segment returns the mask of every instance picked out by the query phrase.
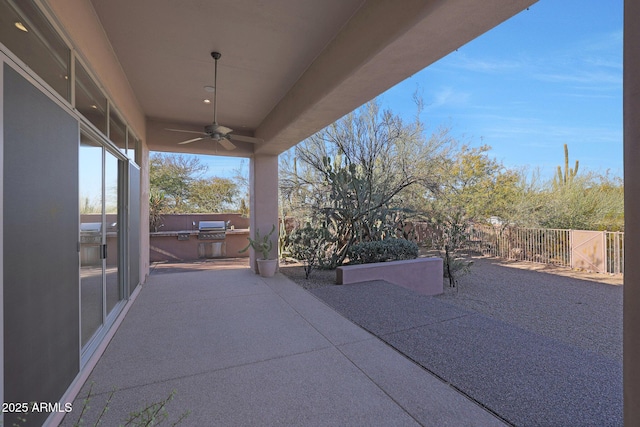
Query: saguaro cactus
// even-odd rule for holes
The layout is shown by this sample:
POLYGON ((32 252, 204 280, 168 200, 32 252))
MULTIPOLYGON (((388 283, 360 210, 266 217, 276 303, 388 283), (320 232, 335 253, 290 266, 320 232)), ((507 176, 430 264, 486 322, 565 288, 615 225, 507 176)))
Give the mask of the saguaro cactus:
POLYGON ((564 144, 564 150, 565 160, 564 173, 560 165, 557 168, 557 174, 554 180, 557 185, 566 185, 570 183, 576 175, 578 171, 580 161, 576 160, 574 168, 569 168, 569 157, 568 148, 567 144, 564 144))

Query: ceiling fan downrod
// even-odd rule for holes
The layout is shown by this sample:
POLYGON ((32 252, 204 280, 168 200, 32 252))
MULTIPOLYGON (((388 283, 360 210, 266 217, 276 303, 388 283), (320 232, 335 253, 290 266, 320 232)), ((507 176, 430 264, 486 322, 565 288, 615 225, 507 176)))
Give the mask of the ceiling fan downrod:
POLYGON ((214 90, 215 88, 214 97, 213 107, 214 113, 214 124, 217 124, 217 91, 218 93, 217 86, 217 73, 218 61, 221 57, 221 53, 213 51, 215 52, 211 52, 211 56, 213 57, 215 61, 214 72, 214 90))

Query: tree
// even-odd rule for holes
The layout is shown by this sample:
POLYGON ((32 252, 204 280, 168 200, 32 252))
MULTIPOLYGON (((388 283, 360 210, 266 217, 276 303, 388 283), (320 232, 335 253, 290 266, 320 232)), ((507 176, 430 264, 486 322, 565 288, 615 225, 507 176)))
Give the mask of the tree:
POLYGON ((472 147, 463 144, 459 149, 452 150, 444 165, 439 186, 437 190, 437 195, 427 207, 427 211, 436 216, 456 215, 468 221, 485 222, 492 216, 504 217, 508 215, 509 207, 514 203, 516 196, 516 185, 519 178, 517 172, 505 168, 501 163, 489 157, 490 146, 485 145, 478 147, 472 147))
POLYGON ((250 213, 249 204, 250 206, 249 179, 249 173, 247 161, 242 160, 239 166, 233 171, 234 173, 233 180, 237 187, 237 196, 239 197, 239 201, 237 210, 242 216, 248 217, 250 213))
POLYGON ((437 174, 432 167, 442 150, 443 140, 436 138, 425 139, 421 122, 417 119, 411 123, 406 123, 399 117, 386 110, 381 110, 377 102, 373 100, 314 135, 297 146, 294 153, 281 159, 281 192, 291 211, 300 212, 303 220, 311 219, 314 223, 328 229, 335 243, 333 266, 343 263, 351 246, 356 242, 378 240, 395 234, 394 212, 402 208, 395 200, 403 190, 419 182, 426 188, 434 187, 437 174))
POLYGON ((212 177, 213 178, 201 179, 194 181, 189 189, 189 195, 188 204, 190 212, 217 212, 230 208, 237 193, 237 186, 235 182, 228 178, 212 177))
POLYGON ((149 172, 151 189, 164 192, 167 203, 167 209, 173 212, 184 212, 187 207, 187 203, 189 198, 191 184, 203 174, 207 170, 207 166, 202 164, 197 157, 188 158, 184 156, 172 154, 166 155, 155 153, 150 156, 150 168, 149 172))
POLYGON ((507 169, 500 163, 488 156, 490 146, 472 147, 465 145, 458 147, 455 143, 441 167, 439 186, 435 191, 431 191, 419 209, 424 219, 432 225, 432 244, 440 253, 444 261, 445 276, 449 278, 450 286, 455 286, 457 273, 468 271, 470 263, 462 258, 460 252, 467 238, 469 228, 474 223, 485 223, 493 216, 504 218, 510 216, 510 211, 518 196, 517 185, 519 178, 518 173, 507 169))
POLYGON ((157 195, 161 194, 163 201, 160 206, 163 210, 158 213, 189 213, 218 212, 224 210, 232 210, 236 208, 235 201, 242 183, 234 179, 215 177, 203 177, 208 168, 197 157, 189 158, 181 155, 171 154, 156 154, 151 155, 150 162, 150 187, 151 193, 156 195, 152 202, 158 201, 157 195))

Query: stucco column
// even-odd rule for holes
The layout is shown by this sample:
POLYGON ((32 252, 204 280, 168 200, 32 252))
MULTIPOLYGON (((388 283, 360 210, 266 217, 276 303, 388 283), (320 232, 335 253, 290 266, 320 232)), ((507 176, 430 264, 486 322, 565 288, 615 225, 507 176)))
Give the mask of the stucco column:
MULTIPOLYGON (((276 231, 272 236, 273 247, 270 254, 270 258, 277 258, 278 224, 278 155, 254 155, 250 162, 250 231, 252 238, 256 230, 259 230, 261 234, 265 234, 269 232, 274 224, 276 227, 276 231)), ((257 272, 256 253, 250 249, 250 265, 253 270, 257 272)))
POLYGON ((625 258, 624 291, 624 420, 625 426, 640 426, 640 263, 635 262, 640 254, 640 147, 640 55, 640 26, 636 25, 637 18, 640 14, 640 2, 633 0, 624 0, 624 82, 623 95, 624 117, 624 181, 625 203, 625 258))
POLYGON ((142 142, 140 149, 140 157, 138 160, 140 167, 141 176, 140 201, 140 253, 139 272, 140 282, 145 284, 150 268, 150 250, 149 209, 150 187, 150 179, 149 175, 150 165, 150 154, 146 142, 142 142))

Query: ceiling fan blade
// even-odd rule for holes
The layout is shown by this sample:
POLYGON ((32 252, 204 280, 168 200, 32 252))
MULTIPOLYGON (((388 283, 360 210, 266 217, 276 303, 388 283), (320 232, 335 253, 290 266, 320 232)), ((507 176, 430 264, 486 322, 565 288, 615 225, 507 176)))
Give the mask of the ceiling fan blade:
POLYGON ((237 147, 226 138, 220 138, 218 141, 222 147, 223 147, 227 150, 233 150, 237 147))
POLYGON ((263 140, 259 138, 252 137, 240 135, 231 134, 227 136, 232 140, 245 142, 254 143, 259 143, 263 142, 263 140))
POLYGON ((205 139, 205 137, 199 137, 197 138, 196 138, 184 141, 178 143, 178 145, 182 145, 194 142, 205 139))
POLYGON ((199 131, 182 130, 178 129, 173 129, 165 128, 165 130, 169 131, 185 133, 191 133, 203 135, 207 135, 206 133, 199 131))

